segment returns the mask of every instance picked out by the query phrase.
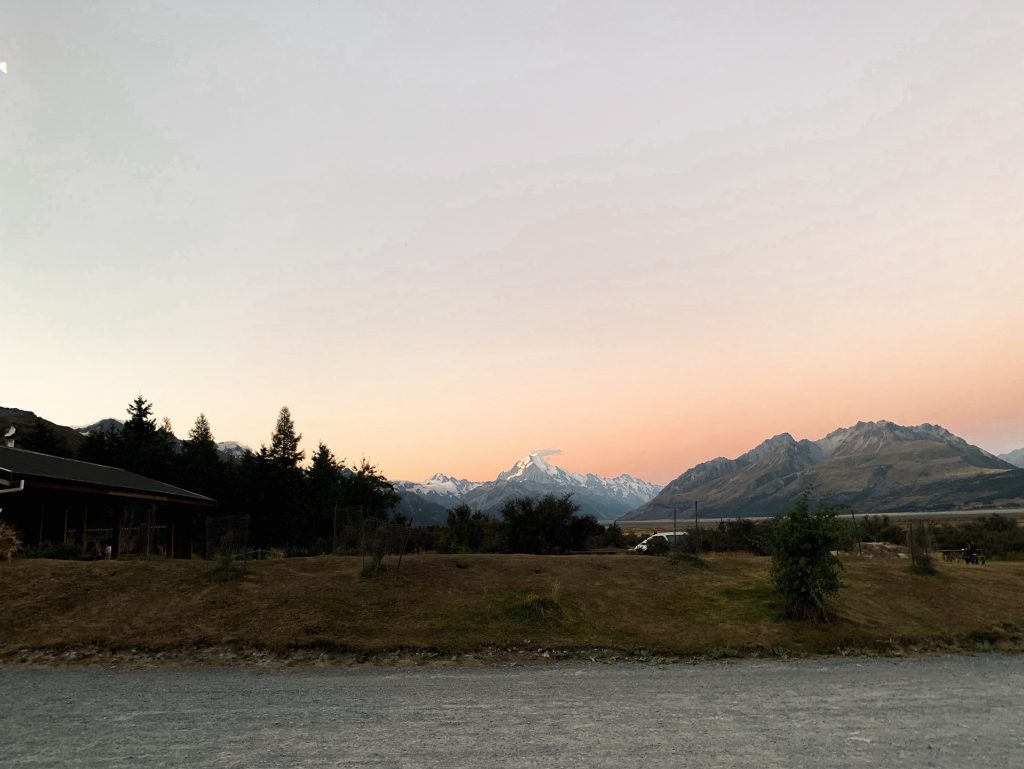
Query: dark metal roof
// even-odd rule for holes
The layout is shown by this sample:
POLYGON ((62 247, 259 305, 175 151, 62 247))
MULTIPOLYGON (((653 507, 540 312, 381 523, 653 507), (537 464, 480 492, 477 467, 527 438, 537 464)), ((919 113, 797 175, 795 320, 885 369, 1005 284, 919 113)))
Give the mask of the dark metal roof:
POLYGON ((20 449, 0 446, 0 470, 11 475, 16 479, 40 479, 87 485, 115 490, 159 496, 202 503, 213 503, 211 498, 118 468, 74 460, 20 449))

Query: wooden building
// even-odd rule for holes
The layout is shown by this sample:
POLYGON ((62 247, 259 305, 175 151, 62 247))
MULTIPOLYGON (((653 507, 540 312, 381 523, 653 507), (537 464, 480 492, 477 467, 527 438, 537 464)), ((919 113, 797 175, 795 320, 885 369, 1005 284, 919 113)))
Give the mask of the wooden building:
POLYGON ((73 460, 10 447, 0 447, 0 518, 17 528, 25 546, 53 543, 72 544, 81 548, 83 554, 103 555, 109 545, 113 557, 132 555, 159 555, 188 559, 201 544, 206 513, 215 505, 210 498, 118 468, 73 460))

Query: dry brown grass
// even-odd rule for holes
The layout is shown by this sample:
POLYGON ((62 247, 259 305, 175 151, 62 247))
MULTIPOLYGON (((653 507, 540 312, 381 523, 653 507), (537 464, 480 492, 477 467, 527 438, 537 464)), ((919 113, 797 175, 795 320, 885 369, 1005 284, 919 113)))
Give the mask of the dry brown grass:
POLYGON ((670 564, 668 559, 637 556, 407 555, 400 572, 374 580, 359 579, 360 559, 333 556, 257 562, 243 579, 212 581, 207 563, 180 561, 79 561, 17 560, 0 565, 0 659, 28 650, 94 647, 110 650, 142 649, 152 651, 221 646, 260 648, 282 653, 298 649, 365 652, 410 649, 455 653, 490 647, 600 648, 684 656, 728 652, 817 653, 922 645, 930 648, 981 643, 1020 644, 1024 619, 1024 563, 991 563, 982 567, 940 563, 937 577, 911 575, 903 561, 846 558, 846 588, 839 593, 834 622, 820 625, 781 620, 768 580, 769 560, 746 555, 708 556, 709 570, 670 564))

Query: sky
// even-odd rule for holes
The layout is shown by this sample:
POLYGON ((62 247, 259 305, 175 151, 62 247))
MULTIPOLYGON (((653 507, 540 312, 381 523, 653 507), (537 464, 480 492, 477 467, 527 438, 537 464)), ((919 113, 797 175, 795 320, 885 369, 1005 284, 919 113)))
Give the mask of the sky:
POLYGON ((1024 446, 1024 8, 1020 2, 458 2, 69 2, 5 0, 0 12, 0 172, 1 406, 25 408, 60 424, 82 425, 123 412, 140 392, 182 437, 203 411, 218 440, 267 443, 280 406, 289 406, 308 453, 321 441, 352 463, 366 456, 391 478, 421 480, 435 471, 485 481, 538 447, 560 447, 566 469, 667 482, 701 460, 739 454, 781 431, 812 440, 862 419, 937 423, 997 454, 1024 446))

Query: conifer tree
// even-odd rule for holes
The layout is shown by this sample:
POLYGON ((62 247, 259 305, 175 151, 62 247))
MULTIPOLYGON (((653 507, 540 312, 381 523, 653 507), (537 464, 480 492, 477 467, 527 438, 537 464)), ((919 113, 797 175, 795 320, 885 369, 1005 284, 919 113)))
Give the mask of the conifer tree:
POLYGON ((126 469, 154 478, 172 482, 176 480, 176 468, 174 464, 174 436, 169 431, 169 421, 160 429, 153 415, 153 404, 139 394, 127 408, 128 418, 124 425, 123 438, 123 456, 118 464, 126 469))
POLYGON ((153 404, 149 402, 140 394, 132 402, 127 409, 128 419, 125 423, 124 428, 126 439, 144 442, 156 433, 157 427, 153 412, 153 404))
POLYGON ((221 499, 225 490, 226 473, 220 458, 210 425, 205 415, 201 413, 197 418, 187 438, 182 444, 182 463, 184 471, 182 482, 186 487, 217 499, 221 499))
POLYGON ((346 518, 342 486, 344 478, 343 461, 339 463, 332 451, 321 441, 312 457, 310 466, 306 473, 306 482, 309 501, 308 512, 309 533, 313 542, 323 542, 322 550, 332 550, 336 545, 339 523, 343 528, 346 518))
POLYGON ((283 468, 297 468, 304 458, 305 452, 297 448, 303 435, 296 433, 290 410, 285 405, 280 410, 267 454, 271 461, 283 468))
POLYGON ((204 413, 200 413, 191 429, 185 442, 185 446, 193 453, 207 452, 211 451, 216 452, 216 443, 209 422, 204 413))

